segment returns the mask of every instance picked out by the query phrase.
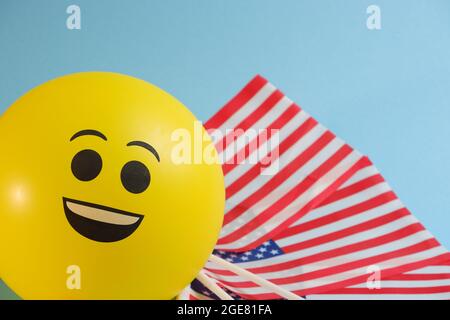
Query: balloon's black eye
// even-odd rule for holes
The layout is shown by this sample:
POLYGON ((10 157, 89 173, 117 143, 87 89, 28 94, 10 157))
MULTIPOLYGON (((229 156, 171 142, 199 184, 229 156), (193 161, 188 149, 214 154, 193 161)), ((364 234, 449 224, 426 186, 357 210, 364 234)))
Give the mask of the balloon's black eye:
POLYGON ((92 150, 83 150, 76 154, 73 159, 71 166, 72 172, 76 178, 82 181, 89 181, 94 179, 98 176, 101 171, 102 167, 102 159, 100 155, 96 152, 92 150))
POLYGON ((151 178, 150 173, 147 167, 143 163, 136 161, 131 161, 126 163, 121 172, 121 179, 122 183, 126 190, 132 193, 136 194, 144 192, 148 187, 150 183, 151 178))

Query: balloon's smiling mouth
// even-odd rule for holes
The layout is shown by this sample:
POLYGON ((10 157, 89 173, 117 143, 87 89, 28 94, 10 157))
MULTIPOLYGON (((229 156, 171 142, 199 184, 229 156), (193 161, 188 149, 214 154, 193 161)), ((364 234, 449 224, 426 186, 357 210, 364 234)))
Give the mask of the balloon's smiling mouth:
POLYGON ((143 215, 126 212, 121 210, 82 201, 65 198, 63 198, 63 205, 66 217, 73 229, 83 236, 92 240, 102 242, 112 242, 121 240, 128 237, 138 228, 144 217, 143 215))

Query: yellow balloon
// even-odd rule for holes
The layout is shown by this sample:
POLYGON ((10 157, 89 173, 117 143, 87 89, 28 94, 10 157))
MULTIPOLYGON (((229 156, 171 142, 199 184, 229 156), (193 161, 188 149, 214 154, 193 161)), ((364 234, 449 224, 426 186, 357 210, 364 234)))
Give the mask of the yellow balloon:
MULTIPOLYGON (((179 161, 176 157, 179 150, 183 151, 181 137, 194 136, 197 130, 195 117, 177 100, 159 88, 136 78, 119 74, 102 72, 86 72, 61 77, 42 84, 21 97, 0 117, 0 275, 10 288, 24 299, 172 299, 193 280, 205 263, 215 244, 222 224, 224 205, 224 186, 222 170, 218 161, 179 161)), ((201 126, 203 151, 208 150, 210 159, 217 160, 217 156, 208 135, 201 126)))

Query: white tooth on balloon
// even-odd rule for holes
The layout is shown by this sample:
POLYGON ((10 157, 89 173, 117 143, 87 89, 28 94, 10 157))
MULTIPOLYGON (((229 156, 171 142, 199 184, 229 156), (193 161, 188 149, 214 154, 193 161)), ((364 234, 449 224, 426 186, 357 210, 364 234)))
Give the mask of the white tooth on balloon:
POLYGON ((123 214, 113 212, 102 209, 87 206, 67 201, 66 204, 69 209, 74 213, 78 215, 89 219, 111 224, 120 225, 131 225, 137 222, 141 218, 139 217, 131 216, 123 214))

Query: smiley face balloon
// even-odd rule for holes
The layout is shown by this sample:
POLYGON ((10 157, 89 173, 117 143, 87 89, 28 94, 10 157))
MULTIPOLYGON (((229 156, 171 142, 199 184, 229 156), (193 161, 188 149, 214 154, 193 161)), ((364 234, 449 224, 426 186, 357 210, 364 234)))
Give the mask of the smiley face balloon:
MULTIPOLYGON (((30 91, 13 104, 0 118, 0 276, 12 290, 24 299, 172 299, 193 280, 213 250, 222 223, 224 206, 224 186, 222 170, 218 161, 178 161, 175 156, 183 150, 180 137, 194 137, 196 128, 194 116, 177 100, 162 90, 144 81, 120 74, 97 72, 85 72, 66 76, 49 81, 30 91)), ((218 159, 211 141, 201 126, 203 150, 209 149, 209 156, 218 159)))

